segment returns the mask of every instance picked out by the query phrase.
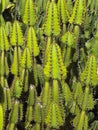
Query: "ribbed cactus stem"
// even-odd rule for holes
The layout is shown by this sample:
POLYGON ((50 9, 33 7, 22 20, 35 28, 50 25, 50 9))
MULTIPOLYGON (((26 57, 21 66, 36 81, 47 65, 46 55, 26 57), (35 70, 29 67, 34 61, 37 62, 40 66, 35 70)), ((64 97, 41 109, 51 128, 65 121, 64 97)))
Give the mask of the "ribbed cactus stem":
POLYGON ((80 119, 76 130, 83 130, 84 125, 84 121, 85 117, 87 104, 89 93, 89 86, 86 86, 84 94, 83 105, 82 106, 82 110, 80 115, 80 119))
POLYGON ((70 57, 71 59, 71 49, 72 51, 71 47, 67 47, 66 54, 64 61, 66 67, 69 66, 69 65, 71 61, 70 57))
POLYGON ((59 92, 59 88, 58 81, 57 80, 53 80, 53 91, 52 89, 53 93, 52 96, 53 94, 53 101, 56 101, 54 102, 59 103, 59 95, 60 97, 59 92))
POLYGON ((45 81, 45 83, 42 93, 41 97, 42 95, 41 99, 42 97, 42 102, 43 106, 46 106, 47 104, 50 100, 48 94, 49 96, 49 86, 50 88, 49 83, 48 81, 45 81))
POLYGON ((27 69, 23 69, 22 71, 22 75, 21 80, 22 78, 23 91, 26 92, 28 91, 29 81, 29 71, 27 69))
POLYGON ((3 109, 1 103, 0 106, 0 130, 3 130, 3 109))
POLYGON ((15 124, 17 122, 18 118, 18 113, 19 105, 19 101, 17 100, 15 100, 15 102, 14 106, 12 110, 10 121, 10 123, 14 123, 15 124))
POLYGON ((7 99, 7 106, 9 111, 11 108, 12 103, 11 102, 11 98, 10 89, 8 88, 6 89, 7 99))
POLYGON ((13 130, 15 126, 15 124, 16 124, 18 120, 18 116, 19 106, 19 101, 16 99, 14 103, 14 105, 11 112, 9 126, 8 124, 8 129, 6 130, 13 130))
POLYGON ((80 30, 79 26, 75 26, 74 30, 75 38, 76 48, 76 52, 77 60, 79 57, 79 47, 78 42, 79 44, 79 38, 80 30))
POLYGON ((86 86, 85 90, 83 103, 82 108, 83 111, 87 110, 86 109, 88 99, 89 93, 89 86, 86 86))
POLYGON ((36 97, 36 93, 35 86, 31 85, 30 84, 29 93, 28 102, 26 114, 26 120, 25 124, 26 128, 28 127, 33 118, 33 108, 35 103, 36 97))
POLYGON ((63 23, 63 33, 67 32, 66 31, 66 25, 67 24, 63 23))
POLYGON ((4 76, 1 76, 0 79, 2 88, 3 87, 5 86, 5 80, 4 76))
POLYGON ((49 36, 48 35, 47 42, 45 54, 45 63, 47 60, 47 56, 49 49, 49 47, 51 43, 51 37, 49 36))
POLYGON ((80 120, 78 124, 78 126, 76 130, 83 130, 84 116, 85 118, 85 111, 82 111, 80 116, 80 120))

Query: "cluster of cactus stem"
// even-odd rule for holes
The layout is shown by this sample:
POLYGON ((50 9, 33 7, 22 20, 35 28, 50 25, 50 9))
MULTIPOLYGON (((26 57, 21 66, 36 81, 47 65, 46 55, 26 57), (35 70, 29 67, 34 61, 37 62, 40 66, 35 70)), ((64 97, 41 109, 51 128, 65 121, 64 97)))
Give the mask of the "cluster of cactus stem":
MULTIPOLYGON (((98 87, 98 0, 91 0, 74 0, 29 0, 1 0, 0 3, 0 130, 54 130, 90 130, 89 112, 93 110, 95 106, 95 102, 94 95, 93 91, 98 87), (12 20, 6 19, 5 12, 6 10, 9 12, 11 19, 12 20)), ((96 129, 95 127, 94 130, 97 130, 98 124, 96 129)))

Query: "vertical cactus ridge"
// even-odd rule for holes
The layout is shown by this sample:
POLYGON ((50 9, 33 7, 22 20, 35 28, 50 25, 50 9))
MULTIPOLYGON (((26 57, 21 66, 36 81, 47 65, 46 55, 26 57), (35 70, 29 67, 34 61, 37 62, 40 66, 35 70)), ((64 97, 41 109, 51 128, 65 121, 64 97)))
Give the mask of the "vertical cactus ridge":
POLYGON ((3 51, 8 51, 10 49, 10 45, 8 40, 6 31, 4 27, 2 26, 0 26, 0 43, 1 41, 0 46, 0 50, 3 51))
POLYGON ((7 23, 6 21, 5 27, 6 33, 9 38, 11 37, 12 29, 12 23, 8 21, 7 23))
POLYGON ((85 67, 84 71, 82 72, 80 77, 82 82, 87 85, 91 85, 94 86, 98 84, 97 73, 97 66, 96 59, 94 55, 92 55, 88 57, 88 60, 85 67))
POLYGON ((34 113, 33 118, 34 116, 34 121, 37 123, 41 123, 41 108, 42 110, 41 106, 42 107, 39 101, 37 101, 34 108, 34 113))
POLYGON ((74 33, 73 33, 69 31, 67 32, 61 37, 61 41, 66 44, 70 47, 71 46, 75 43, 75 37, 74 33))
POLYGON ((88 128, 88 115, 86 113, 84 121, 84 127, 83 125, 84 129, 85 130, 89 129, 88 128))
POLYGON ((10 121, 11 119, 11 123, 16 123, 18 119, 18 112, 19 102, 17 101, 16 100, 12 111, 10 121))
POLYGON ((53 128, 59 129, 58 128, 63 125, 64 122, 63 121, 62 115, 59 107, 58 104, 54 103, 56 102, 51 102, 51 105, 50 103, 49 108, 46 116, 45 123, 49 126, 53 128))
MULTIPOLYGON (((70 109, 71 113, 72 113, 78 116, 78 113, 80 113, 79 107, 82 108, 83 98, 84 97, 82 85, 79 81, 75 86, 74 93, 72 96, 73 100, 71 107, 71 111, 70 109)), ((78 118, 77 116, 76 118, 78 118)))
POLYGON ((61 21, 63 24, 67 22, 68 22, 69 17, 69 13, 67 9, 67 5, 66 1, 62 0, 58 0, 58 10, 59 16, 61 20, 61 21))
POLYGON ((23 18, 23 22, 27 25, 32 26, 36 23, 36 14, 35 5, 33 0, 26 0, 25 5, 23 18))
POLYGON ((89 97, 89 90, 90 92, 88 85, 85 89, 84 94, 82 106, 82 110, 85 111, 86 111, 88 99, 89 97))
POLYGON ((77 115, 75 119, 74 120, 74 124, 77 130, 82 130, 83 128, 85 116, 85 111, 82 111, 82 113, 77 115))
POLYGON ((4 117, 7 110, 7 104, 8 106, 7 99, 6 88, 4 88, 3 91, 3 101, 4 99, 3 105, 4 115, 4 117))
POLYGON ((0 76, 8 76, 9 73, 9 69, 7 60, 7 56, 4 51, 3 51, 0 58, 0 76))
POLYGON ((6 96, 7 100, 6 98, 7 102, 7 110, 10 110, 12 106, 11 99, 11 92, 8 86, 6 89, 6 96))
POLYGON ((88 116, 86 112, 85 111, 81 111, 81 112, 77 114, 73 121, 73 125, 75 126, 76 130, 87 130, 88 128, 88 116))
POLYGON ((84 21, 85 14, 86 10, 86 1, 84 0, 79 0, 79 4, 78 5, 76 19, 75 20, 76 24, 80 24, 81 25, 84 21))
POLYGON ((63 43, 64 45, 63 52, 64 50, 63 55, 64 62, 66 67, 68 67, 72 61, 71 59, 72 53, 72 49, 75 48, 75 43, 76 45, 75 41, 75 37, 74 33, 71 32, 71 31, 67 31, 69 32, 66 32, 62 35, 61 40, 63 43))
POLYGON ((21 81, 24 93, 25 92, 27 92, 29 87, 29 70, 25 69, 23 69, 21 75, 21 81))
POLYGON ((34 29, 32 28, 34 27, 30 27, 28 30, 27 39, 27 45, 30 50, 31 54, 33 54, 34 57, 35 55, 35 57, 39 55, 39 47, 38 46, 36 34, 34 29))
POLYGON ((89 93, 87 104, 86 109, 88 110, 92 110, 94 107, 95 102, 94 101, 93 94, 91 93, 89 93))
POLYGON ((26 121, 25 122, 26 128, 28 128, 31 121, 35 120, 34 119, 33 114, 34 116, 34 109, 37 95, 36 90, 34 85, 30 85, 29 92, 29 94, 27 104, 26 116, 25 117, 26 121))
POLYGON ((49 97, 50 89, 50 85, 48 81, 46 81, 44 85, 44 87, 42 91, 41 96, 42 105, 45 106, 47 105, 50 100, 50 95, 49 97))
POLYGON ((66 68, 63 63, 61 53, 61 51, 58 45, 54 43, 50 45, 50 51, 49 51, 47 59, 46 64, 44 68, 44 73, 46 77, 56 79, 64 79, 66 76, 66 68))
POLYGON ((15 46, 14 51, 13 62, 11 68, 11 73, 17 76, 19 75, 20 71, 20 64, 21 54, 21 50, 19 46, 18 48, 16 47, 15 46))
POLYGON ((62 92, 65 103, 65 105, 70 104, 72 99, 72 93, 67 83, 63 82, 65 83, 62 83, 62 92))
POLYGON ((11 101, 11 95, 10 90, 8 84, 7 79, 2 76, 1 79, 0 88, 1 92, 0 95, 1 93, 0 101, 2 104, 3 109, 4 113, 4 117, 5 117, 6 111, 10 110, 11 108, 11 104, 12 106, 11 101), (3 80, 3 81, 2 82, 2 80, 3 80))
POLYGON ((81 107, 83 99, 83 97, 82 99, 83 93, 83 89, 81 83, 79 83, 81 82, 77 83, 74 94, 74 99, 78 101, 77 102, 81 107))
POLYGON ((1 0, 2 8, 2 13, 8 5, 9 4, 9 0, 1 0))
POLYGON ((34 57, 33 63, 34 61, 33 70, 33 83, 36 87, 38 84, 38 73, 37 66, 37 62, 35 58, 34 57))
POLYGON ((0 129, 2 130, 3 128, 3 119, 4 121, 3 116, 3 109, 1 103, 0 104, 0 129))
POLYGON ((43 26, 44 32, 47 36, 50 36, 52 32, 51 28, 52 26, 52 4, 50 4, 50 1, 47 5, 46 12, 47 13, 46 16, 46 20, 43 26))
POLYGON ((58 104, 60 103, 60 89, 58 83, 58 81, 57 80, 53 80, 53 84, 52 88, 53 86, 52 91, 52 100, 58 104))
POLYGON ((51 96, 52 100, 53 101, 59 105, 62 115, 62 117, 65 117, 64 114, 65 116, 64 111, 64 106, 63 101, 64 103, 64 97, 62 95, 62 90, 61 85, 57 80, 53 80, 52 86, 51 90, 52 88, 51 92, 52 91, 51 95, 52 93, 52 98, 51 96))
POLYGON ((67 9, 70 17, 71 13, 72 15, 73 8, 73 4, 72 0, 67 0, 66 3, 67 9))
MULTIPOLYGON (((92 109, 93 109, 94 105, 94 103, 92 95, 90 92, 89 86, 86 86, 84 92, 82 100, 81 106, 80 106, 82 110, 76 114, 76 116, 73 121, 73 123, 77 130, 78 130, 82 129, 80 130, 85 129, 87 130, 88 126, 88 116, 86 112, 92 109)), ((80 102, 79 103, 80 105, 80 102)))
POLYGON ((13 95, 16 99, 19 99, 21 95, 22 89, 21 81, 20 81, 19 77, 16 77, 14 84, 13 95))
POLYGON ((27 106, 26 117, 26 122, 25 120, 26 124, 25 122, 25 127, 29 127, 28 126, 32 120, 33 114, 33 107, 31 106, 27 106))
POLYGON ((79 0, 76 0, 74 6, 72 14, 69 19, 69 22, 72 23, 73 23, 73 22, 75 19, 77 11, 78 3, 79 5, 79 0))
POLYGON ((72 14, 70 18, 69 17, 69 22, 72 23, 78 24, 80 25, 85 21, 83 20, 85 15, 86 9, 86 1, 84 0, 76 0, 74 6, 72 14))
POLYGON ((53 46, 52 51, 52 77, 55 79, 57 76, 59 80, 60 78, 60 73, 58 61, 57 51, 55 46, 53 46))
POLYGON ((23 52, 23 56, 22 54, 20 63, 22 68, 26 69, 31 70, 32 66, 32 59, 30 51, 28 47, 26 47, 23 52))
POLYGON ((59 35, 61 30, 60 29, 60 25, 58 15, 58 11, 57 6, 53 1, 52 3, 52 7, 53 11, 52 9, 53 13, 52 16, 53 14, 53 22, 52 20, 53 24, 52 22, 53 26, 52 30, 55 36, 59 35))
POLYGON ((24 116, 23 113, 23 104, 24 103, 20 102, 19 107, 19 118, 18 116, 20 122, 21 121, 22 121, 24 116))
POLYGON ((58 36, 59 35, 61 30, 60 29, 59 19, 58 15, 58 11, 56 3, 54 1, 50 1, 52 2, 49 2, 48 6, 46 10, 47 10, 46 18, 42 28, 43 28, 44 33, 43 31, 43 33, 48 36, 51 36, 53 33, 54 36, 58 36))
POLYGON ((60 87, 62 87, 60 83, 61 82, 56 81, 58 80, 53 80, 52 82, 52 86, 51 90, 52 88, 51 92, 52 90, 51 94, 52 96, 51 97, 52 101, 53 101, 58 104, 61 111, 61 113, 64 120, 65 118, 65 114, 66 116, 64 108, 64 97, 62 95, 62 88, 60 87))
POLYGON ((30 84, 29 95, 28 100, 28 104, 29 106, 33 106, 35 103, 36 98, 37 94, 36 93, 35 86, 31 85, 30 84))
POLYGON ((23 44, 24 43, 22 30, 19 22, 18 21, 14 21, 12 29, 12 33, 10 41, 12 46, 22 46, 23 44))
POLYGON ((11 130, 15 128, 15 125, 18 121, 19 107, 19 101, 17 100, 15 100, 14 103, 12 110, 10 114, 10 121, 8 125, 8 128, 6 129, 11 130))

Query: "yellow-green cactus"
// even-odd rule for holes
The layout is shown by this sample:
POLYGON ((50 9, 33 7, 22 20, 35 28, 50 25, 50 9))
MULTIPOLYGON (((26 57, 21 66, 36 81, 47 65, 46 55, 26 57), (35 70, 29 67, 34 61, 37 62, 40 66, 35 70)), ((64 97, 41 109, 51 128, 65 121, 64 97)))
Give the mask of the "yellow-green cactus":
POLYGON ((47 78, 60 79, 65 79, 66 75, 66 68, 63 63, 61 53, 61 51, 59 47, 56 43, 52 43, 54 44, 51 44, 49 50, 47 59, 46 64, 44 69, 44 73, 47 78))

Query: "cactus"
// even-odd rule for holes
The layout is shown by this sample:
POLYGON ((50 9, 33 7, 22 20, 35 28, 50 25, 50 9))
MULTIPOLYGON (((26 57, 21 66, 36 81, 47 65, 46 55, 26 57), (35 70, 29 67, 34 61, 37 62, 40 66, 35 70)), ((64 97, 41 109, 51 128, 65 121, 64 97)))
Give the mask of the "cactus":
POLYGON ((97 130, 98 128, 97 114, 98 108, 98 49, 98 0, 31 0, 1 0, 0 3, 0 130, 74 130, 97 130))
POLYGON ((35 24, 36 22, 36 16, 35 5, 33 1, 31 0, 26 0, 25 5, 23 18, 23 22, 27 25, 31 26, 35 24))
POLYGON ((3 129, 3 109, 1 103, 0 106, 0 129, 3 129))
POLYGON ((55 36, 59 35, 60 33, 60 29, 59 20, 57 6, 55 2, 53 1, 52 1, 48 3, 47 6, 47 11, 46 9, 47 12, 45 22, 43 25, 43 30, 45 35, 49 36, 53 34, 55 36))
POLYGON ((69 18, 69 22, 72 23, 79 24, 80 26, 83 22, 84 16, 85 16, 86 8, 86 1, 84 0, 76 0, 75 3, 71 17, 69 18))
POLYGON ((59 46, 55 43, 53 43, 52 45, 51 43, 49 50, 47 58, 47 61, 44 69, 44 73, 47 78, 60 79, 64 79, 66 76, 66 68, 63 63, 61 53, 59 46))

